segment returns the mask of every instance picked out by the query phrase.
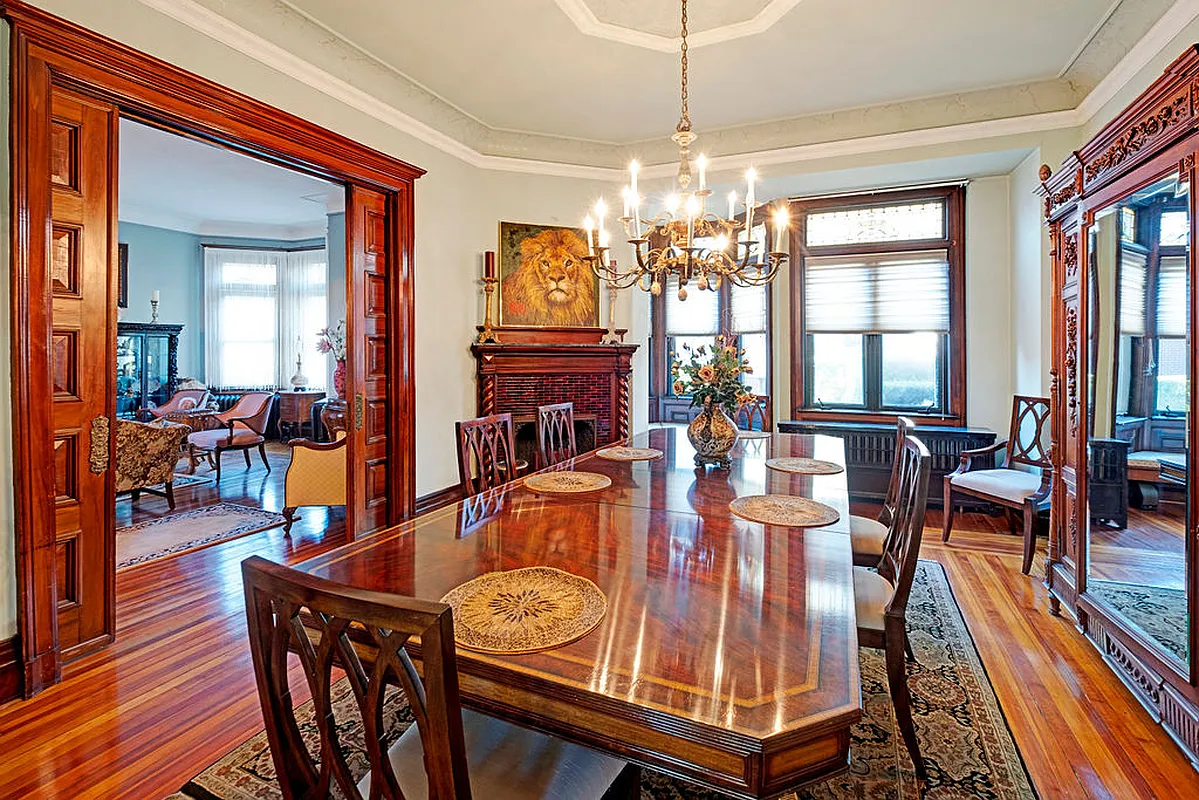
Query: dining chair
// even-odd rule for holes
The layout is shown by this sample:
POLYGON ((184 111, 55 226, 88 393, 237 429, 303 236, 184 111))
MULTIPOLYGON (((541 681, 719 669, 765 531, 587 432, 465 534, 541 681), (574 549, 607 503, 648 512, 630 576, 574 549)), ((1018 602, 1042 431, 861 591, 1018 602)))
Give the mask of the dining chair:
POLYGON ((754 397, 753 401, 738 406, 735 413, 734 420, 737 428, 744 431, 752 431, 771 432, 773 428, 773 422, 770 397, 766 395, 759 395, 754 397))
POLYGON ((211 430, 197 431, 190 434, 187 439, 189 460, 193 471, 199 458, 205 454, 216 470, 216 483, 221 481, 221 454, 226 451, 243 451, 247 468, 251 466, 249 451, 256 447, 268 474, 271 468, 265 452, 265 432, 277 396, 271 392, 247 392, 229 410, 214 417, 221 427, 211 430))
POLYGON ((517 469, 512 419, 511 414, 505 413, 455 423, 460 481, 463 497, 469 497, 508 482, 516 477, 517 469))
POLYGON ((859 566, 876 567, 882 557, 885 540, 892 520, 894 516, 895 502, 899 486, 900 458, 907 437, 915 427, 915 423, 909 418, 901 416, 897 418, 897 435, 888 487, 878 516, 874 518, 850 514, 851 545, 853 556, 853 563, 859 566))
POLYGON ((1038 512, 1049 506, 1052 472, 1048 449, 1050 410, 1048 397, 1014 396, 1009 436, 989 447, 962 451, 958 468, 944 478, 944 515, 942 541, 949 542, 954 516, 954 499, 963 495, 984 500, 1005 508, 1012 534, 1021 535, 1013 514, 1020 512, 1022 516, 1024 544, 1022 573, 1029 574, 1035 552, 1035 524, 1038 512), (994 455, 1001 450, 1005 450, 1005 457, 999 468, 994 468, 994 455), (976 462, 985 459, 984 468, 976 468, 976 462), (1028 471, 1020 467, 1028 467, 1037 471, 1028 471))
POLYGON ((884 650, 888 684, 899 729, 913 763, 919 785, 923 787, 927 780, 927 772, 919 748, 911 710, 911 699, 906 676, 906 656, 912 653, 907 634, 906 612, 918 560, 925 516, 931 461, 927 447, 916 437, 908 436, 897 454, 899 477, 892 520, 877 570, 855 565, 853 572, 858 641, 860 646, 884 650))
POLYGON ((575 457, 577 453, 572 402, 557 403, 537 407, 537 423, 536 427, 538 440, 537 465, 540 470, 575 457))
POLYGON ((451 608, 445 604, 359 589, 325 580, 254 556, 241 562, 252 662, 272 759, 284 800, 331 797, 335 788, 348 800, 418 798, 444 800, 501 799, 637 797, 640 770, 616 758, 478 713, 461 710, 451 608), (350 691, 344 694, 362 725, 361 745, 366 749, 366 774, 355 777, 343 748, 344 736, 333 716, 334 665, 344 672, 350 691), (289 680, 289 651, 296 653, 314 705, 313 724, 319 739, 318 759, 313 757, 301 731, 289 680), (385 708, 394 699, 388 687, 399 687, 416 719, 389 748, 385 743, 394 732, 384 728, 385 708), (405 647, 414 637, 419 638, 422 664, 418 674, 405 647))

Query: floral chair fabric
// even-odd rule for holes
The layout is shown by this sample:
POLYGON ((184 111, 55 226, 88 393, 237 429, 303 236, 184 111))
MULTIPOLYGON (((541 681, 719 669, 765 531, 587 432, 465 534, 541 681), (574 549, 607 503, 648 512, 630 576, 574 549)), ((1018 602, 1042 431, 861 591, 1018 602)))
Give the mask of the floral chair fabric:
POLYGON ((168 422, 144 423, 123 419, 117 420, 116 443, 116 491, 137 493, 165 483, 167 499, 173 509, 173 498, 171 492, 175 469, 180 456, 181 445, 190 431, 189 426, 168 422))

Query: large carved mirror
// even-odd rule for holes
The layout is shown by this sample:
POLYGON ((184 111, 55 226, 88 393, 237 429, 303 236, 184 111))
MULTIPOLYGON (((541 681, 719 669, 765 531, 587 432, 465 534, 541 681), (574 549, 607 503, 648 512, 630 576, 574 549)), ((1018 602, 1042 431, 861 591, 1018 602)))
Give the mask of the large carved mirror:
POLYGON ((1187 562, 1186 552, 1189 395, 1189 188, 1174 172, 1097 212, 1087 234, 1088 298, 1085 339, 1087 358, 1088 449, 1087 499, 1089 516, 1086 589, 1134 632, 1169 658, 1188 663, 1187 562))

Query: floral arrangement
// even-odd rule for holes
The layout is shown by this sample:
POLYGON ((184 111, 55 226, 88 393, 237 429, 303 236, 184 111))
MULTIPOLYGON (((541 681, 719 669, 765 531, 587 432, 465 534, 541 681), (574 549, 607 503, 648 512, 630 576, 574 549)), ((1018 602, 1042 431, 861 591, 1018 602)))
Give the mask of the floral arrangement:
POLYGON ((346 344, 345 319, 339 321, 335 328, 323 328, 318 333, 317 351, 322 354, 332 353, 336 361, 344 361, 346 357, 346 344))
POLYGON ((741 374, 752 374, 752 367, 744 357, 746 351, 737 348, 735 336, 717 335, 710 351, 706 345, 693 349, 687 344, 682 345, 689 355, 689 361, 676 360, 672 365, 673 389, 676 395, 690 395, 692 406, 720 406, 732 417, 738 407, 755 401, 755 397, 740 380, 741 374))

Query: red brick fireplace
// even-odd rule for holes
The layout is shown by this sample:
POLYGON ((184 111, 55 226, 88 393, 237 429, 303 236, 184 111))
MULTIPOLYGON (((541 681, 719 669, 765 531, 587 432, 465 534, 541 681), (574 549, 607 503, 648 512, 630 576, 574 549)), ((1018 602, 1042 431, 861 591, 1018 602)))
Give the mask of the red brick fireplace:
MULTIPOLYGON (((532 341, 471 345, 477 364, 478 414, 510 413, 516 418, 533 418, 539 405, 573 401, 576 419, 594 425, 594 446, 602 446, 629 436, 631 358, 638 346, 631 344, 608 345, 596 343, 597 334, 588 343, 580 335, 573 341, 536 342, 532 341)), ((506 338, 515 338, 509 330, 500 332, 506 338)))

